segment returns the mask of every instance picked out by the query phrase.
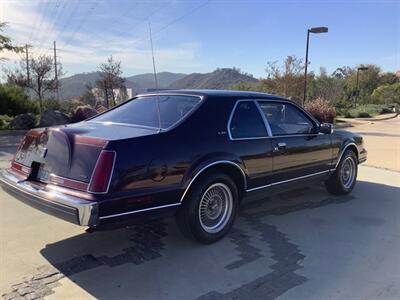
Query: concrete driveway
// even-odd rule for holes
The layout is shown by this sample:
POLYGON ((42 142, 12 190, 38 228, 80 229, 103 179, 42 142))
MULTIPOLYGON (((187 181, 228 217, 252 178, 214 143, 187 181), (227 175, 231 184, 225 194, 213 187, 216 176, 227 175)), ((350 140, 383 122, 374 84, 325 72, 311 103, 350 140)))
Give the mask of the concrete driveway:
POLYGON ((279 297, 283 299, 378 299, 400 299, 400 173, 361 166, 358 185, 352 194, 344 197, 334 197, 327 193, 322 186, 297 190, 255 201, 247 200, 243 207, 231 234, 223 240, 213 245, 205 246, 183 239, 173 221, 169 219, 114 231, 86 233, 83 228, 69 224, 30 208, 0 191, 0 290, 6 300, 22 295, 29 299, 46 296, 50 299, 271 299, 279 297))
MULTIPOLYGON (((112 231, 86 233, 84 228, 70 224, 39 212, 17 201, 0 189, 0 292, 4 299, 95 299, 328 299, 400 299, 400 173, 368 166, 360 166, 358 182, 353 192, 349 196, 338 197, 328 194, 322 185, 290 191, 258 200, 246 199, 232 231, 226 238, 216 244, 203 246, 182 238, 172 219, 167 219, 112 231)), ((10 142, 7 149, 0 147, 0 167, 5 167, 15 146, 10 142)))

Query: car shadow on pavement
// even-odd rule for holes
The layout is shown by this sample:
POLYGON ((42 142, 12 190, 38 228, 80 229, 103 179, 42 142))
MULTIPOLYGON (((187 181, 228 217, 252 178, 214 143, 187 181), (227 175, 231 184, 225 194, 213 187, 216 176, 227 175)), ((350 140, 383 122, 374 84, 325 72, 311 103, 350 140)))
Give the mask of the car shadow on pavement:
MULTIPOLYGON (((353 193, 345 196, 333 196, 327 193, 322 186, 293 190, 263 199, 244 201, 233 229, 226 238, 212 245, 201 245, 183 238, 171 219, 150 222, 112 231, 101 231, 81 234, 46 246, 40 253, 48 260, 49 265, 39 268, 37 272, 14 287, 13 292, 21 294, 18 290, 41 297, 53 294, 63 298, 93 297, 100 299, 274 299, 295 287, 303 284, 309 280, 302 271, 305 259, 309 254, 303 252, 302 247, 312 230, 324 224, 324 213, 320 210, 332 206, 351 211, 351 214, 357 214, 357 210, 370 202, 382 201, 382 195, 394 195, 400 192, 398 188, 374 183, 359 181, 353 193), (303 229, 297 224, 311 224, 311 228, 303 229), (290 233, 305 230, 292 239, 290 233), (72 282, 80 287, 79 291, 75 288, 68 288, 72 282)), ((368 226, 372 222, 379 226, 378 220, 372 218, 352 216, 352 222, 361 222, 363 226, 368 226)), ((343 226, 343 219, 334 217, 329 219, 333 228, 343 226)), ((322 245, 323 234, 313 235, 315 245, 322 245)), ((374 242, 365 239, 364 243, 374 242)), ((340 236, 341 240, 349 237, 340 236)))

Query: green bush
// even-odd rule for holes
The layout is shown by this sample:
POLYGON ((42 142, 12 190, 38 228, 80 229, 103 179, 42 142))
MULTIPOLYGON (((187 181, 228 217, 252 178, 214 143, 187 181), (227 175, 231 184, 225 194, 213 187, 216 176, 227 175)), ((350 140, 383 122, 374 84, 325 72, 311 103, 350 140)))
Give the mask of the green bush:
POLYGON ((28 96, 22 88, 15 85, 4 84, 4 85, 0 84, 0 113, 5 114, 11 116, 15 116, 19 114, 26 113, 38 113, 38 107, 36 103, 29 100, 28 96))
POLYGON ((60 106, 60 102, 55 99, 47 99, 43 101, 43 111, 45 111, 49 109, 56 110, 60 110, 61 104, 60 106))
POLYGON ((381 110, 380 114, 386 114, 393 113, 393 109, 388 107, 383 107, 381 110))
POLYGON ((372 116, 367 112, 359 112, 357 116, 359 118, 369 118, 372 116))
POLYGON ((10 123, 13 118, 7 115, 0 115, 0 129, 8 129, 10 123))
POLYGON ((338 115, 340 115, 346 118, 353 118, 358 117, 363 118, 376 116, 382 114, 388 113, 392 113, 393 111, 390 107, 385 105, 379 104, 366 104, 364 105, 360 105, 356 108, 343 108, 338 109, 338 115))

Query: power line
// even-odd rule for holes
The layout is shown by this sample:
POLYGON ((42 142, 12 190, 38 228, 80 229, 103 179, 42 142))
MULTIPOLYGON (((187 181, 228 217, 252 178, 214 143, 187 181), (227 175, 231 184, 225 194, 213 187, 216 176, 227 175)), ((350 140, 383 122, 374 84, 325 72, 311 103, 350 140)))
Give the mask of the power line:
POLYGON ((58 38, 67 27, 67 25, 71 22, 73 15, 75 15, 76 12, 78 8, 80 3, 82 2, 76 0, 75 5, 71 10, 70 13, 66 19, 67 20, 64 24, 64 25, 59 32, 55 38, 56 39, 58 38))
MULTIPOLYGON (((42 30, 42 34, 41 36, 42 38, 39 46, 37 47, 40 48, 46 43, 46 39, 49 38, 48 29, 50 29, 52 25, 52 23, 48 22, 47 26, 42 30)), ((54 22, 56 22, 58 16, 60 4, 60 0, 57 0, 54 5, 52 10, 50 14, 50 16, 54 16, 54 22)), ((41 55, 45 54, 47 51, 45 50, 43 51, 41 51, 41 55)))
MULTIPOLYGON (((69 1, 64 1, 64 2, 60 9, 58 10, 57 11, 57 15, 56 13, 55 19, 52 25, 50 25, 48 32, 48 37, 50 37, 54 34, 56 30, 60 20, 61 20, 60 15, 66 7, 68 2, 69 1)), ((50 50, 47 50, 46 53, 47 55, 47 52, 50 50)), ((55 36, 54 38, 56 39, 55 36)))
MULTIPOLYGON (((162 9, 168 5, 168 3, 164 4, 166 5, 162 5, 154 10, 143 18, 134 23, 130 28, 130 31, 132 31, 138 27, 138 25, 144 24, 142 22, 147 20, 152 16, 159 12, 162 9)), ((109 39, 101 42, 104 44, 108 44, 112 42, 113 40, 114 39, 109 39)), ((98 38, 102 38, 102 37, 96 34, 91 34, 98 38)), ((126 32, 123 33, 126 34, 126 32)))
POLYGON ((161 28, 157 31, 154 33, 156 34, 166 29, 172 25, 180 21, 190 15, 207 5, 208 3, 212 1, 213 0, 208 0, 198 6, 194 7, 194 8, 183 15, 173 20, 161 28))
MULTIPOLYGON (((153 36, 163 31, 169 27, 185 18, 190 15, 194 13, 205 6, 210 2, 213 0, 206 0, 206 1, 195 7, 184 14, 174 19, 165 25, 163 26, 154 33, 153 36)), ((143 37, 143 38, 136 41, 137 42, 143 42, 146 38, 143 37)))
POLYGON ((93 3, 93 4, 90 8, 86 14, 86 16, 81 19, 81 21, 76 28, 73 33, 67 41, 64 46, 69 45, 76 33, 81 29, 84 24, 89 18, 96 8, 99 5, 100 1, 97 1, 93 3))
MULTIPOLYGON (((39 20, 42 15, 41 13, 39 14, 37 14, 35 20, 34 26, 32 26, 31 31, 29 37, 29 41, 31 41, 33 37, 33 32, 34 34, 35 30, 37 27, 39 20)), ((43 3, 41 7, 42 8, 41 10, 43 13, 44 8, 43 10, 43 3)))

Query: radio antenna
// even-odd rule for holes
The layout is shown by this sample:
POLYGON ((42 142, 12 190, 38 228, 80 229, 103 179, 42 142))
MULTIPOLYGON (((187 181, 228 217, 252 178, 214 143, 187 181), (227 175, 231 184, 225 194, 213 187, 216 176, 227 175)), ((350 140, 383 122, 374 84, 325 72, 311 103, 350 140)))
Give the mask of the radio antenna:
MULTIPOLYGON (((150 21, 148 22, 149 28, 149 33, 150 41, 152 56, 153 68, 155 84, 156 94, 158 91, 158 83, 156 69, 155 63, 154 52, 152 36, 151 25, 150 21)), ((158 96, 156 96, 156 103, 157 109, 158 121, 159 127, 158 132, 161 132, 162 128, 161 127, 161 117, 160 106, 158 96)))

